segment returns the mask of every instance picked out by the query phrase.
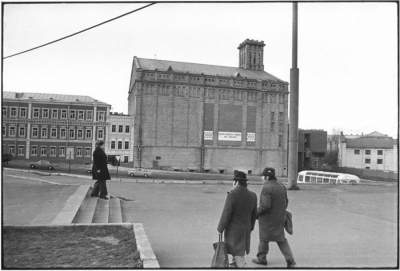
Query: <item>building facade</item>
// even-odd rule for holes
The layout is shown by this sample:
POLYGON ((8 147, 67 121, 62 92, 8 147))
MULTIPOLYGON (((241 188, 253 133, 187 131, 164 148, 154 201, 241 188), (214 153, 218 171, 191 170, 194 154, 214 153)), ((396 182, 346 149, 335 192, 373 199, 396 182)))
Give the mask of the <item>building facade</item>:
POLYGON ((298 165, 299 171, 304 170, 321 169, 323 164, 325 155, 327 151, 327 132, 322 130, 299 130, 298 145, 298 165))
POLYGON ((267 165, 276 168, 278 175, 286 175, 287 169, 288 83, 264 71, 263 55, 264 41, 246 40, 239 46, 239 67, 230 67, 151 59, 134 57, 128 100, 128 114, 134 116, 134 158, 135 166, 153 168, 172 168, 227 172, 231 172, 235 169, 244 170, 249 173, 259 173, 267 165))
POLYGON ((107 155, 113 155, 120 156, 121 163, 133 162, 133 149, 134 124, 134 120, 132 116, 121 114, 123 113, 113 113, 111 112, 109 116, 109 121, 110 125, 108 125, 107 130, 106 150, 107 155))
POLYGON ((393 139, 393 138, 378 132, 372 132, 374 133, 356 137, 353 136, 349 138, 341 134, 341 139, 339 145, 339 153, 338 158, 339 166, 344 167, 377 170, 398 172, 398 159, 397 161, 398 149, 397 140, 393 139))
POLYGON ((9 153, 13 155, 13 159, 50 160, 48 161, 58 162, 70 159, 77 162, 90 162, 92 158, 92 152, 94 148, 96 140, 105 140, 109 113, 110 105, 96 100, 88 96, 32 93, 10 92, 3 92, 2 115, 2 143, 3 153, 9 153))

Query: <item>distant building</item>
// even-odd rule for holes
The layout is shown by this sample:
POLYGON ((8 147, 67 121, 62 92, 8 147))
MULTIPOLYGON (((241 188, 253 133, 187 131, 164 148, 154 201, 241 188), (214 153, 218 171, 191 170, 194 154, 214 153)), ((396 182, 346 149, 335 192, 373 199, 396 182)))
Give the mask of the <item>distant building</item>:
POLYGON ((378 132, 374 132, 366 135, 355 137, 350 137, 342 135, 339 146, 339 166, 343 167, 389 171, 393 171, 397 172, 397 159, 398 149, 397 140, 393 139, 393 138, 378 132))
POLYGON ((107 155, 116 155, 120 156, 121 163, 133 162, 133 151, 134 141, 133 143, 134 135, 134 117, 120 113, 113 113, 111 112, 109 116, 109 124, 107 128, 106 152, 107 155))
POLYGON ((100 139, 105 140, 106 136, 106 128, 108 124, 108 113, 111 106, 87 96, 35 93, 9 92, 3 92, 2 115, 2 141, 3 153, 9 153, 13 155, 14 159, 29 159, 38 160, 43 159, 53 161, 63 161, 70 157, 73 161, 90 162, 92 158, 92 152, 94 148, 96 140, 100 139))
POLYGON ((264 42, 247 39, 239 45, 239 67, 232 67, 142 58, 134 57, 128 99, 129 108, 128 113, 134 116, 135 126, 134 136, 135 152, 134 157, 135 165, 142 167, 158 167, 227 172, 231 172, 235 169, 240 169, 252 174, 259 173, 266 166, 275 167, 278 175, 285 175, 287 166, 288 83, 264 71, 263 56, 264 42))
POLYGON ((334 134, 330 135, 327 135, 327 152, 338 152, 339 148, 339 144, 340 136, 339 134, 334 134))
POLYGON ((298 167, 299 171, 309 169, 321 169, 323 162, 327 149, 327 132, 322 130, 305 130, 299 129, 298 148, 298 167))

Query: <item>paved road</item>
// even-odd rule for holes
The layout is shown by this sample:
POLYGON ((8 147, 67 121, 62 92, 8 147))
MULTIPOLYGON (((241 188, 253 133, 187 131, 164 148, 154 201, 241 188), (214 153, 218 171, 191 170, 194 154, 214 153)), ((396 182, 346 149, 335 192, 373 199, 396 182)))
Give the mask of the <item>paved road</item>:
MULTIPOLYGON (((397 245, 397 186, 392 183, 382 185, 340 185, 336 186, 324 185, 304 185, 300 191, 289 191, 289 209, 293 212, 295 234, 288 237, 298 263, 298 267, 392 267, 396 265, 397 245)), ((126 219, 143 224, 162 267, 209 267, 213 251, 211 245, 217 237, 216 227, 229 185, 167 184, 150 184, 134 183, 124 180, 120 182, 114 181, 109 186, 111 194, 134 200, 123 203, 126 219)), ((89 180, 59 176, 35 176, 44 181, 66 184, 88 183, 89 180)), ((285 267, 284 261, 276 245, 272 243, 269 258, 270 267, 285 267)), ((251 251, 248 260, 256 255, 258 225, 252 235, 251 251)), ((262 186, 250 184, 249 189, 259 193, 262 186)), ((249 267, 256 267, 250 263, 249 267)))

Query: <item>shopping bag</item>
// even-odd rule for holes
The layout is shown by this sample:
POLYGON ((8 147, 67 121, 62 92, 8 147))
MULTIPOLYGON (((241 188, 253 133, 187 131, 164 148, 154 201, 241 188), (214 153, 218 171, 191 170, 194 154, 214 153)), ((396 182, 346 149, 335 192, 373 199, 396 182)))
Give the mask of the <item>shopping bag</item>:
POLYGON ((290 234, 291 236, 293 233, 293 227, 292 216, 291 212, 287 211, 286 210, 285 219, 284 227, 286 231, 286 232, 290 234))
POLYGON ((225 242, 224 244, 222 234, 219 234, 219 241, 215 243, 213 243, 214 253, 212 260, 211 267, 212 268, 225 268, 229 267, 228 258, 225 242))

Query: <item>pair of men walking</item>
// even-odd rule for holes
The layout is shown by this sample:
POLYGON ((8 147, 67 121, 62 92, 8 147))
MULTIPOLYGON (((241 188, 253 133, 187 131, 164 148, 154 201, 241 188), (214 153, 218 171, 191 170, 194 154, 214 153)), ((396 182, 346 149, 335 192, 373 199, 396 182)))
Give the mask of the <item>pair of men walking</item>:
POLYGON ((245 254, 248 254, 250 250, 250 235, 254 228, 256 218, 259 222, 259 238, 260 236, 257 258, 252 260, 255 264, 267 265, 267 261, 266 257, 269 250, 269 242, 276 241, 285 258, 288 268, 292 268, 296 264, 288 242, 285 237, 284 228, 288 203, 287 192, 285 186, 278 181, 275 176, 275 170, 272 168, 264 168, 263 175, 264 184, 261 193, 259 206, 257 209, 257 195, 253 192, 247 189, 247 175, 240 171, 234 171, 234 189, 228 193, 217 230, 220 233, 224 232, 225 242, 227 246, 227 253, 233 255, 233 260, 232 267, 246 267, 245 254))

